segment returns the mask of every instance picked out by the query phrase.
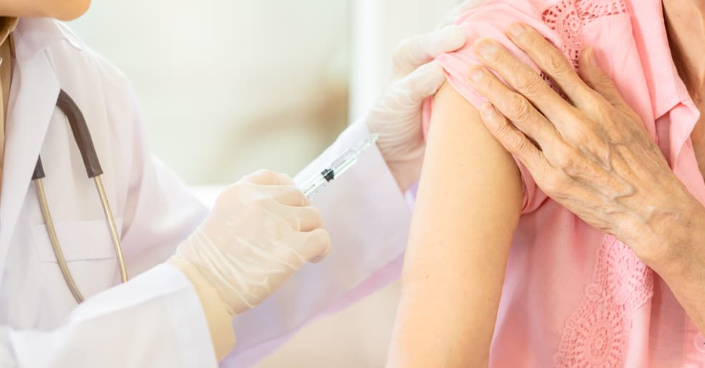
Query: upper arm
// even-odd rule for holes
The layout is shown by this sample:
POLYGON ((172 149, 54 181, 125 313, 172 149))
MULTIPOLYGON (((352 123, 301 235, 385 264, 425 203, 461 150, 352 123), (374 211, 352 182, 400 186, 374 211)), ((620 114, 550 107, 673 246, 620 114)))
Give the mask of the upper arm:
POLYGON ((482 123, 476 108, 446 84, 436 96, 424 165, 405 262, 402 283, 402 295, 390 357, 391 367, 463 367, 472 366, 487 359, 504 277, 504 272, 513 233, 517 225, 522 203, 522 186, 519 171, 513 159, 490 134, 482 123))

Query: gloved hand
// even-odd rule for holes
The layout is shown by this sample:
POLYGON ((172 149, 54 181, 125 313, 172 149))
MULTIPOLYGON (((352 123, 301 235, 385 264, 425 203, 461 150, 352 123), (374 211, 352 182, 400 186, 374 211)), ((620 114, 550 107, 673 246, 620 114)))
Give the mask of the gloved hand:
POLYGON ((244 178, 221 193, 208 217, 194 233, 178 247, 176 253, 167 263, 179 268, 191 282, 200 299, 218 360, 225 358, 236 342, 231 323, 232 317, 258 305, 306 263, 321 260, 329 252, 330 240, 328 233, 322 229, 322 220, 317 210, 311 207, 308 201, 289 176, 265 171, 259 171, 244 178))
POLYGON ((309 206, 309 202, 288 176, 265 171, 259 171, 243 179, 223 192, 219 197, 209 216, 191 236, 179 246, 173 258, 181 264, 186 263, 193 265, 210 285, 218 292, 230 315, 234 316, 256 306, 270 295, 291 276, 309 261, 322 259, 328 252, 330 245, 329 235, 322 227, 322 220, 317 210, 309 206))
POLYGON ((441 23, 440 27, 446 27, 454 24, 458 17, 462 15, 468 11, 473 9, 487 2, 487 0, 466 0, 451 11, 444 19, 441 23))
POLYGON ((425 143, 422 130, 422 103, 428 97, 434 95, 445 81, 443 68, 431 60, 440 54, 456 50, 465 45, 466 36, 460 27, 452 26, 419 37, 408 39, 400 44, 394 54, 391 75, 394 81, 388 86, 376 104, 365 116, 365 122, 370 132, 380 134, 377 145, 401 190, 405 191, 419 179, 425 148, 425 143))

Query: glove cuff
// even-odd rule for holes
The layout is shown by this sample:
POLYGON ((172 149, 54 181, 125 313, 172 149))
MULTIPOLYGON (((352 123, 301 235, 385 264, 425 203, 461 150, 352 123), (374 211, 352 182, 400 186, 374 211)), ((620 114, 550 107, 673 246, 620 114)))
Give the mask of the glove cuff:
POLYGON ((229 313, 229 309, 218 292, 192 263, 175 255, 166 262, 182 271, 192 284, 199 297, 209 328, 214 349, 218 361, 222 361, 236 344, 232 321, 233 316, 229 313))

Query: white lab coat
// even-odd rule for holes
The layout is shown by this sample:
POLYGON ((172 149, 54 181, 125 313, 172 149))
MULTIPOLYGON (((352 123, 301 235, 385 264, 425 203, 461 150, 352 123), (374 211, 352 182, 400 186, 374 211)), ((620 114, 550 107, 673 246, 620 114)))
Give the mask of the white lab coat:
MULTIPOLYGON (((212 367, 217 365, 199 299, 181 272, 162 263, 206 215, 207 210, 168 169, 156 162, 149 153, 140 114, 124 75, 83 45, 65 26, 48 19, 22 19, 15 33, 17 58, 6 126, 6 152, 0 204, 0 367, 212 367), (108 231, 93 183, 85 175, 83 164, 63 114, 54 107, 61 87, 76 101, 85 116, 105 172, 103 180, 120 231, 131 281, 118 287, 119 274, 108 231), (56 264, 30 177, 40 152, 47 176, 45 182, 49 204, 69 267, 88 301, 77 307, 56 264)), ((264 304, 233 320, 238 344, 223 366, 248 367, 273 350, 306 323, 326 313, 344 307, 397 277, 410 219, 409 208, 378 151, 372 149, 344 179, 322 192, 314 203, 320 209, 332 239, 332 251, 324 263, 307 266, 264 304)), ((342 149, 362 139, 367 133, 363 124, 352 126, 307 172, 307 176, 342 149)))

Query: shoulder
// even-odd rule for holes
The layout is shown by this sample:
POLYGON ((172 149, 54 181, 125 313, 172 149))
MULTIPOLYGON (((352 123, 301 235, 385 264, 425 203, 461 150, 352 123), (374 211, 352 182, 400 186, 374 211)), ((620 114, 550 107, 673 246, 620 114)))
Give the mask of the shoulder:
POLYGON ((40 18, 42 19, 21 19, 15 34, 18 64, 21 69, 23 63, 34 58, 46 55, 59 85, 71 95, 82 96, 90 96, 90 102, 92 106, 101 100, 108 106, 115 105, 125 107, 131 103, 131 87, 125 74, 105 58, 90 48, 64 23, 55 20, 40 18))
POLYGON ((78 106, 89 128, 95 145, 101 157, 112 157, 117 166, 112 169, 127 173, 134 161, 138 159, 136 152, 140 150, 143 137, 142 122, 133 91, 126 76, 114 65, 89 47, 63 23, 47 19, 21 19, 15 34, 17 66, 15 71, 20 77, 16 86, 18 94, 30 93, 38 88, 31 83, 44 83, 37 80, 26 81, 24 77, 33 72, 33 68, 40 67, 50 71, 46 74, 55 79, 59 86, 78 106))

